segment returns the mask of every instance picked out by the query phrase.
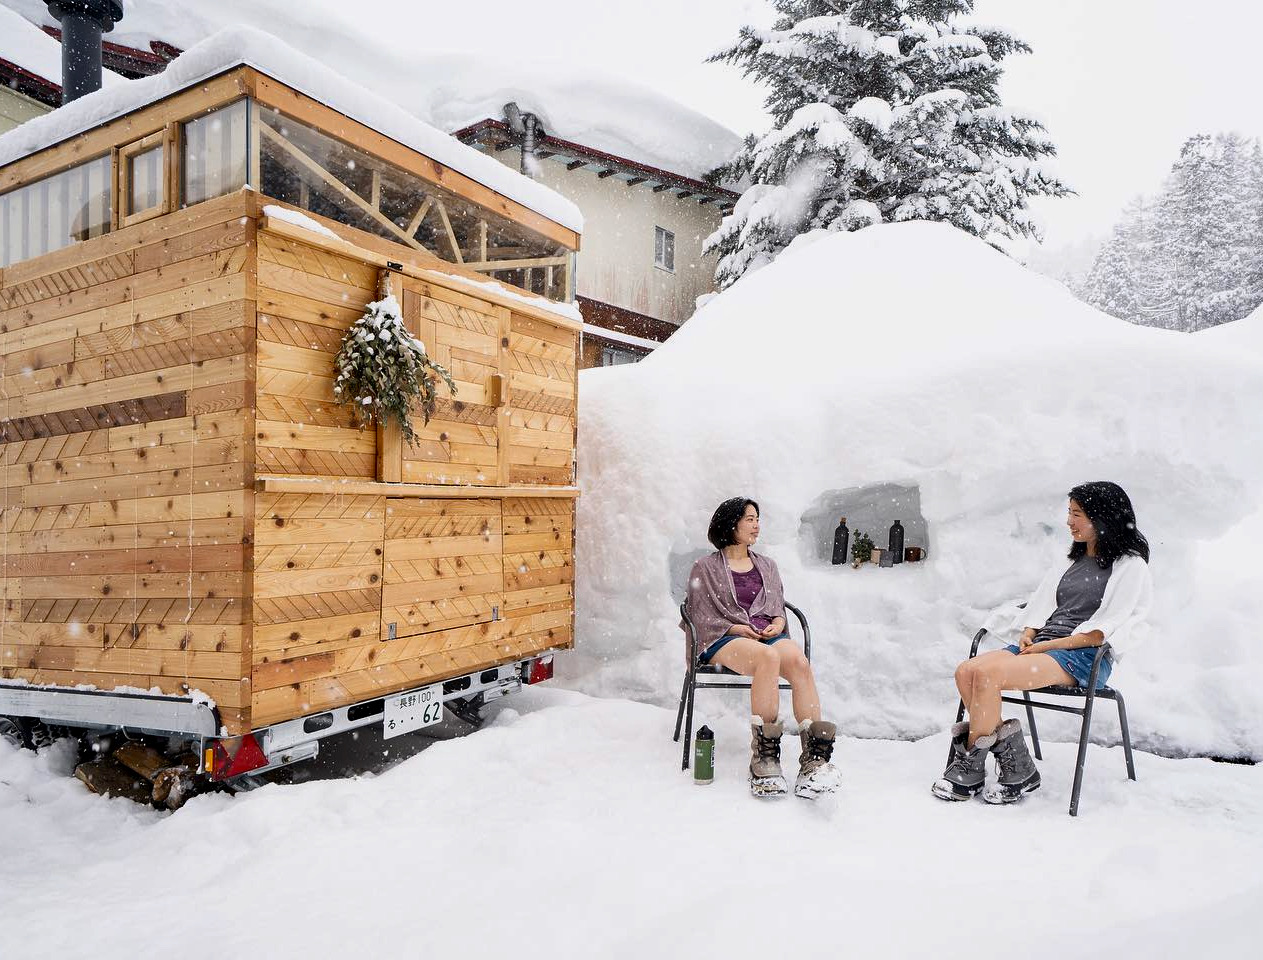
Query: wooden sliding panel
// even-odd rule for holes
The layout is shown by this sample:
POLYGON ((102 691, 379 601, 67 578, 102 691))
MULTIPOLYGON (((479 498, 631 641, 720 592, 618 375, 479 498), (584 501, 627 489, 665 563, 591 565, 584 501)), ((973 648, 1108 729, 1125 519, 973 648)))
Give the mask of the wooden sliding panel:
POLYGON ((6 271, 0 294, 0 339, 6 412, 0 454, 6 492, 3 512, 5 617, 0 643, 0 676, 38 683, 160 689, 174 695, 200 690, 214 699, 229 730, 249 724, 245 673, 249 495, 246 488, 253 473, 250 401, 253 354, 253 224, 244 198, 230 198, 91 240, 6 271))
POLYGON ((376 479, 376 432, 357 428, 348 409, 333 402, 334 361, 343 335, 376 296, 377 268, 335 253, 264 233, 259 242, 257 461, 259 473, 345 477, 376 479))
POLYGON ((574 480, 574 461, 577 385, 577 331, 513 313, 508 341, 507 359, 510 416, 508 438, 506 482, 512 484, 571 484, 574 480))
POLYGON ((384 583, 382 598, 382 635, 390 639, 500 619, 504 603, 504 578, 502 560, 501 510, 500 500, 391 499, 387 501, 384 583))
POLYGON ((498 485, 502 483, 502 435, 506 414, 502 405, 503 343, 508 335, 508 310, 483 300, 410 278, 403 281, 402 311, 407 327, 424 343, 430 356, 450 372, 458 389, 452 398, 441 384, 435 414, 427 425, 418 414, 412 423, 418 436, 416 443, 402 446, 401 481, 420 483, 460 483, 476 485, 498 485))
POLYGON ((372 666, 379 645, 385 505, 385 497, 259 493, 255 500, 253 603, 253 721, 256 727, 353 701, 298 693, 303 682, 372 666))

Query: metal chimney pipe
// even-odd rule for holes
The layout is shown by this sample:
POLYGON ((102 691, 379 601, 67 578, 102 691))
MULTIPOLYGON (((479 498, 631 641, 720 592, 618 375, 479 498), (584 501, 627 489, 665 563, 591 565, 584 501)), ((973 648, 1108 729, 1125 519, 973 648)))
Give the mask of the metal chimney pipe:
POLYGON ((115 0, 45 0, 50 15, 61 23, 62 37, 62 105, 102 88, 102 34, 111 30, 123 15, 121 4, 115 0))

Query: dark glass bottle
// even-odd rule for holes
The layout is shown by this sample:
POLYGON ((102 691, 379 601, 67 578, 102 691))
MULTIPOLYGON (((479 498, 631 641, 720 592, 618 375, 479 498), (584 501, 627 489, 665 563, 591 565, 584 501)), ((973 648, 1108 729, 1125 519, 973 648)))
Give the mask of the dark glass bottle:
POLYGON ((849 530, 846 524, 846 518, 843 516, 835 532, 831 564, 838 565, 846 563, 849 537, 849 530))
POLYGON ((892 555, 892 563, 897 564, 903 563, 904 558, 904 529, 900 521, 896 520, 891 526, 889 534, 889 549, 892 555))

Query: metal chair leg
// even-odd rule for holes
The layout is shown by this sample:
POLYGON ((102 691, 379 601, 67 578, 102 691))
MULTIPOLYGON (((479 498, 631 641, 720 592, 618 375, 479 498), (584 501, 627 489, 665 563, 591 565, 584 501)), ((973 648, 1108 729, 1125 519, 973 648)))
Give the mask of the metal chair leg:
POLYGON ((690 679, 691 672, 686 669, 681 692, 674 731, 673 742, 679 742, 682 723, 684 716, 686 696, 690 679))
POLYGON ((1037 760, 1043 760, 1038 737, 1032 702, 1027 691, 1023 691, 1023 698, 1025 702, 1025 707, 1034 754, 1037 760))
POLYGON ((1137 779, 1135 771, 1132 747, 1125 705, 1122 695, 1114 690, 1114 695, 1117 703, 1122 740, 1129 779, 1133 781, 1137 779))
POLYGON ((1077 816, 1077 809, 1084 772, 1093 705, 1095 698, 1095 690, 1089 690, 1085 700, 1083 711, 1083 719, 1079 743, 1069 812, 1070 816, 1077 816))
POLYGON ((693 719, 693 712, 696 687, 694 675, 690 671, 690 680, 686 712, 686 720, 683 749, 682 764, 681 770, 688 770, 690 763, 690 755, 692 743, 693 719))
MULTIPOLYGON (((959 702, 955 723, 960 723, 964 719, 965 707, 962 698, 959 702)), ((953 757, 951 739, 949 736, 949 748, 946 762, 950 764, 953 757)))

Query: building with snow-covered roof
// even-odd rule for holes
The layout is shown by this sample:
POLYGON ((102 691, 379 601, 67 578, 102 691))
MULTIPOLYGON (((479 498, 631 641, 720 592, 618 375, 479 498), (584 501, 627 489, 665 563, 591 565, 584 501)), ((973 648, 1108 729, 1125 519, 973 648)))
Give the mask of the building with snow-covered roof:
MULTIPOLYGON (((584 209, 584 248, 576 257, 574 297, 584 317, 584 366, 637 360, 674 332, 692 314, 698 297, 714 291, 714 258, 702 255, 702 244, 736 200, 736 193, 706 181, 706 174, 735 154, 741 140, 729 129, 659 93, 626 80, 577 72, 564 66, 529 64, 476 54, 428 53, 396 57, 388 39, 374 38, 380 47, 367 64, 358 48, 313 15, 292 42, 428 122, 487 153, 508 167, 522 169, 523 149, 530 155, 525 172, 584 209), (526 124, 532 124, 533 143, 525 144, 526 124)), ((105 66, 130 77, 159 71, 180 53, 179 44, 189 44, 234 18, 268 29, 275 20, 277 3, 221 4, 174 13, 168 5, 144 0, 133 2, 103 48, 105 66)), ((53 37, 59 36, 41 0, 0 0, 14 7, 53 37)))

